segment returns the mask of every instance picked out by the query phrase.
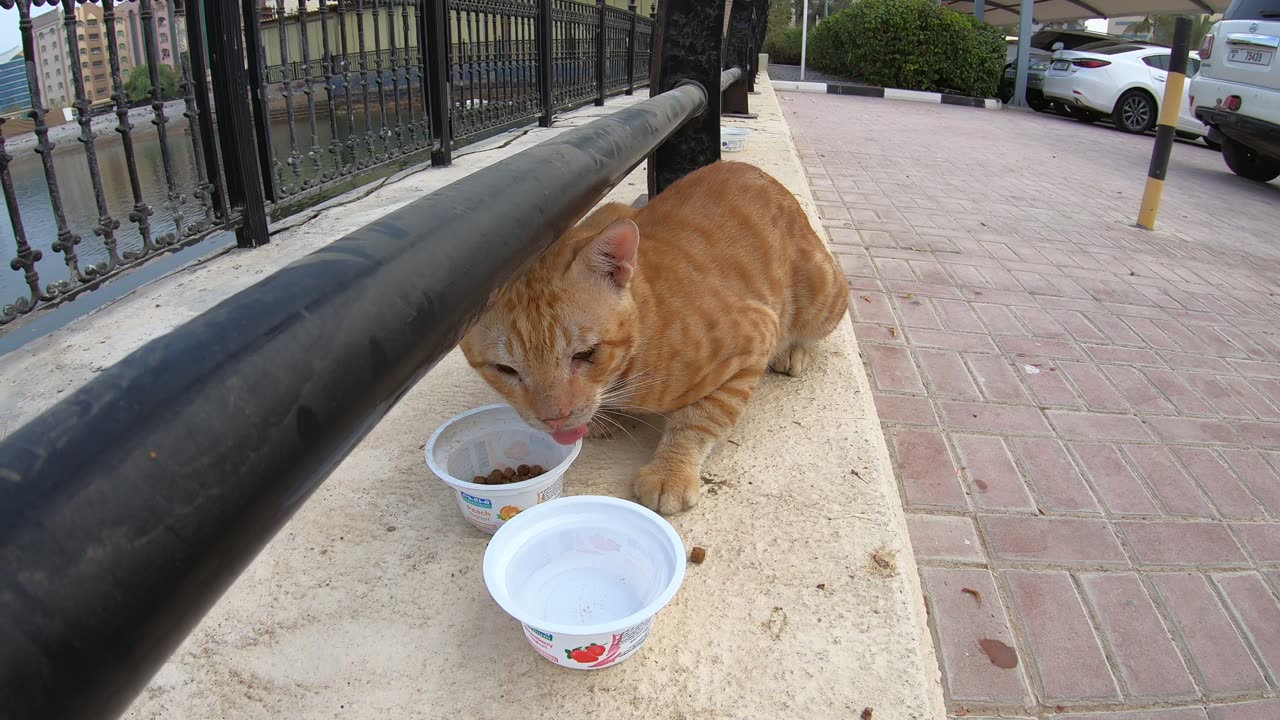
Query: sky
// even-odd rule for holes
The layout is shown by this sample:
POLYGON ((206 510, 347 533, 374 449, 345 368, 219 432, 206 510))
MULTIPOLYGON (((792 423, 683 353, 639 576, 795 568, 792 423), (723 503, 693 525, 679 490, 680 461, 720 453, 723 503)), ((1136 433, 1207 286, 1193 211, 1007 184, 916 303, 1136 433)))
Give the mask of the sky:
MULTIPOLYGON (((10 9, 0 9, 0 53, 21 44, 21 38, 18 27, 19 15, 16 8, 10 9)), ((33 8, 33 16, 38 16, 55 9, 47 5, 39 8, 33 8)))

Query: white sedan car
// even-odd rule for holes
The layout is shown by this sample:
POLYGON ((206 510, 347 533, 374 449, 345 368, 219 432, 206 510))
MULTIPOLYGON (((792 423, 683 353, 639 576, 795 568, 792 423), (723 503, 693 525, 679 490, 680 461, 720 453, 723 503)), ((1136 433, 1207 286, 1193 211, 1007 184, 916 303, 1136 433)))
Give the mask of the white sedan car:
MULTIPOLYGON (((1095 122, 1105 115, 1110 116, 1115 127, 1128 133, 1144 133, 1155 128, 1165 90, 1171 53, 1168 48, 1139 44, 1121 44, 1102 47, 1055 51, 1044 82, 1044 93, 1047 99, 1057 100, 1067 107, 1073 116, 1087 122, 1095 122)), ((1186 139, 1206 138, 1209 129, 1191 114, 1189 104, 1185 100, 1188 87, 1183 87, 1183 102, 1179 102, 1178 135, 1186 139)), ((1193 77, 1199 70, 1200 60, 1195 52, 1188 58, 1187 77, 1193 77)))

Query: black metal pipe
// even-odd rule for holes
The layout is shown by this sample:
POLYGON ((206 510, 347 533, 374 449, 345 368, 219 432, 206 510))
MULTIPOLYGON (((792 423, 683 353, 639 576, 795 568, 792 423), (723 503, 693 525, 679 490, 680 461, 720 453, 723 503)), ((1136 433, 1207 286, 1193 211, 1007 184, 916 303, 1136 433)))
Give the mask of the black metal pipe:
POLYGON ((429 369, 453 348, 497 288, 519 272, 663 141, 709 105, 703 89, 688 84, 556 137, 421 198, 275 273, 135 352, 0 442, 0 718, 52 720, 117 717, 233 580, 354 446, 429 369))
POLYGON ((742 78, 742 70, 736 66, 722 71, 720 78, 720 88, 722 93, 727 90, 742 78))

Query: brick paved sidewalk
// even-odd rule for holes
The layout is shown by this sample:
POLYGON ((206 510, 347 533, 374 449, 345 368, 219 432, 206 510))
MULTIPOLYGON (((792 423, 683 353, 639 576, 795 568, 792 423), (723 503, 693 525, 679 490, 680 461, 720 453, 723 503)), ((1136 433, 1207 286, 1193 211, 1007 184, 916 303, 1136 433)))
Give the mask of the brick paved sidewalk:
POLYGON ((1261 186, 1230 175, 1217 152, 1180 142, 1175 150, 1158 233, 1133 229, 1150 149, 1150 139, 1045 116, 832 96, 783 94, 783 102, 835 249, 853 288, 854 321, 898 476, 925 587, 950 710, 956 715, 1124 720, 1276 720, 1280 713, 1280 296, 1280 182, 1261 186))

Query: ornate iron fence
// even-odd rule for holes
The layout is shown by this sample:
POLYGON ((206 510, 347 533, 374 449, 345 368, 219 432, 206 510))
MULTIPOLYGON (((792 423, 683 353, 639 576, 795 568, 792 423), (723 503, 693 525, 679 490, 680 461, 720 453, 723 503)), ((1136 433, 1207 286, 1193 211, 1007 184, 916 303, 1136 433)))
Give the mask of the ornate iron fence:
POLYGON ((570 0, 62 0, 0 0, 0 8, 17 16, 31 101, 29 110, 0 117, 0 185, 4 198, 0 243, 12 243, 11 274, 0 278, 0 328, 38 308, 69 300, 144 261, 224 232, 235 232, 242 248, 267 243, 266 218, 280 218, 421 161, 448 165, 452 148, 577 106, 648 84, 654 20, 622 8, 570 0))

